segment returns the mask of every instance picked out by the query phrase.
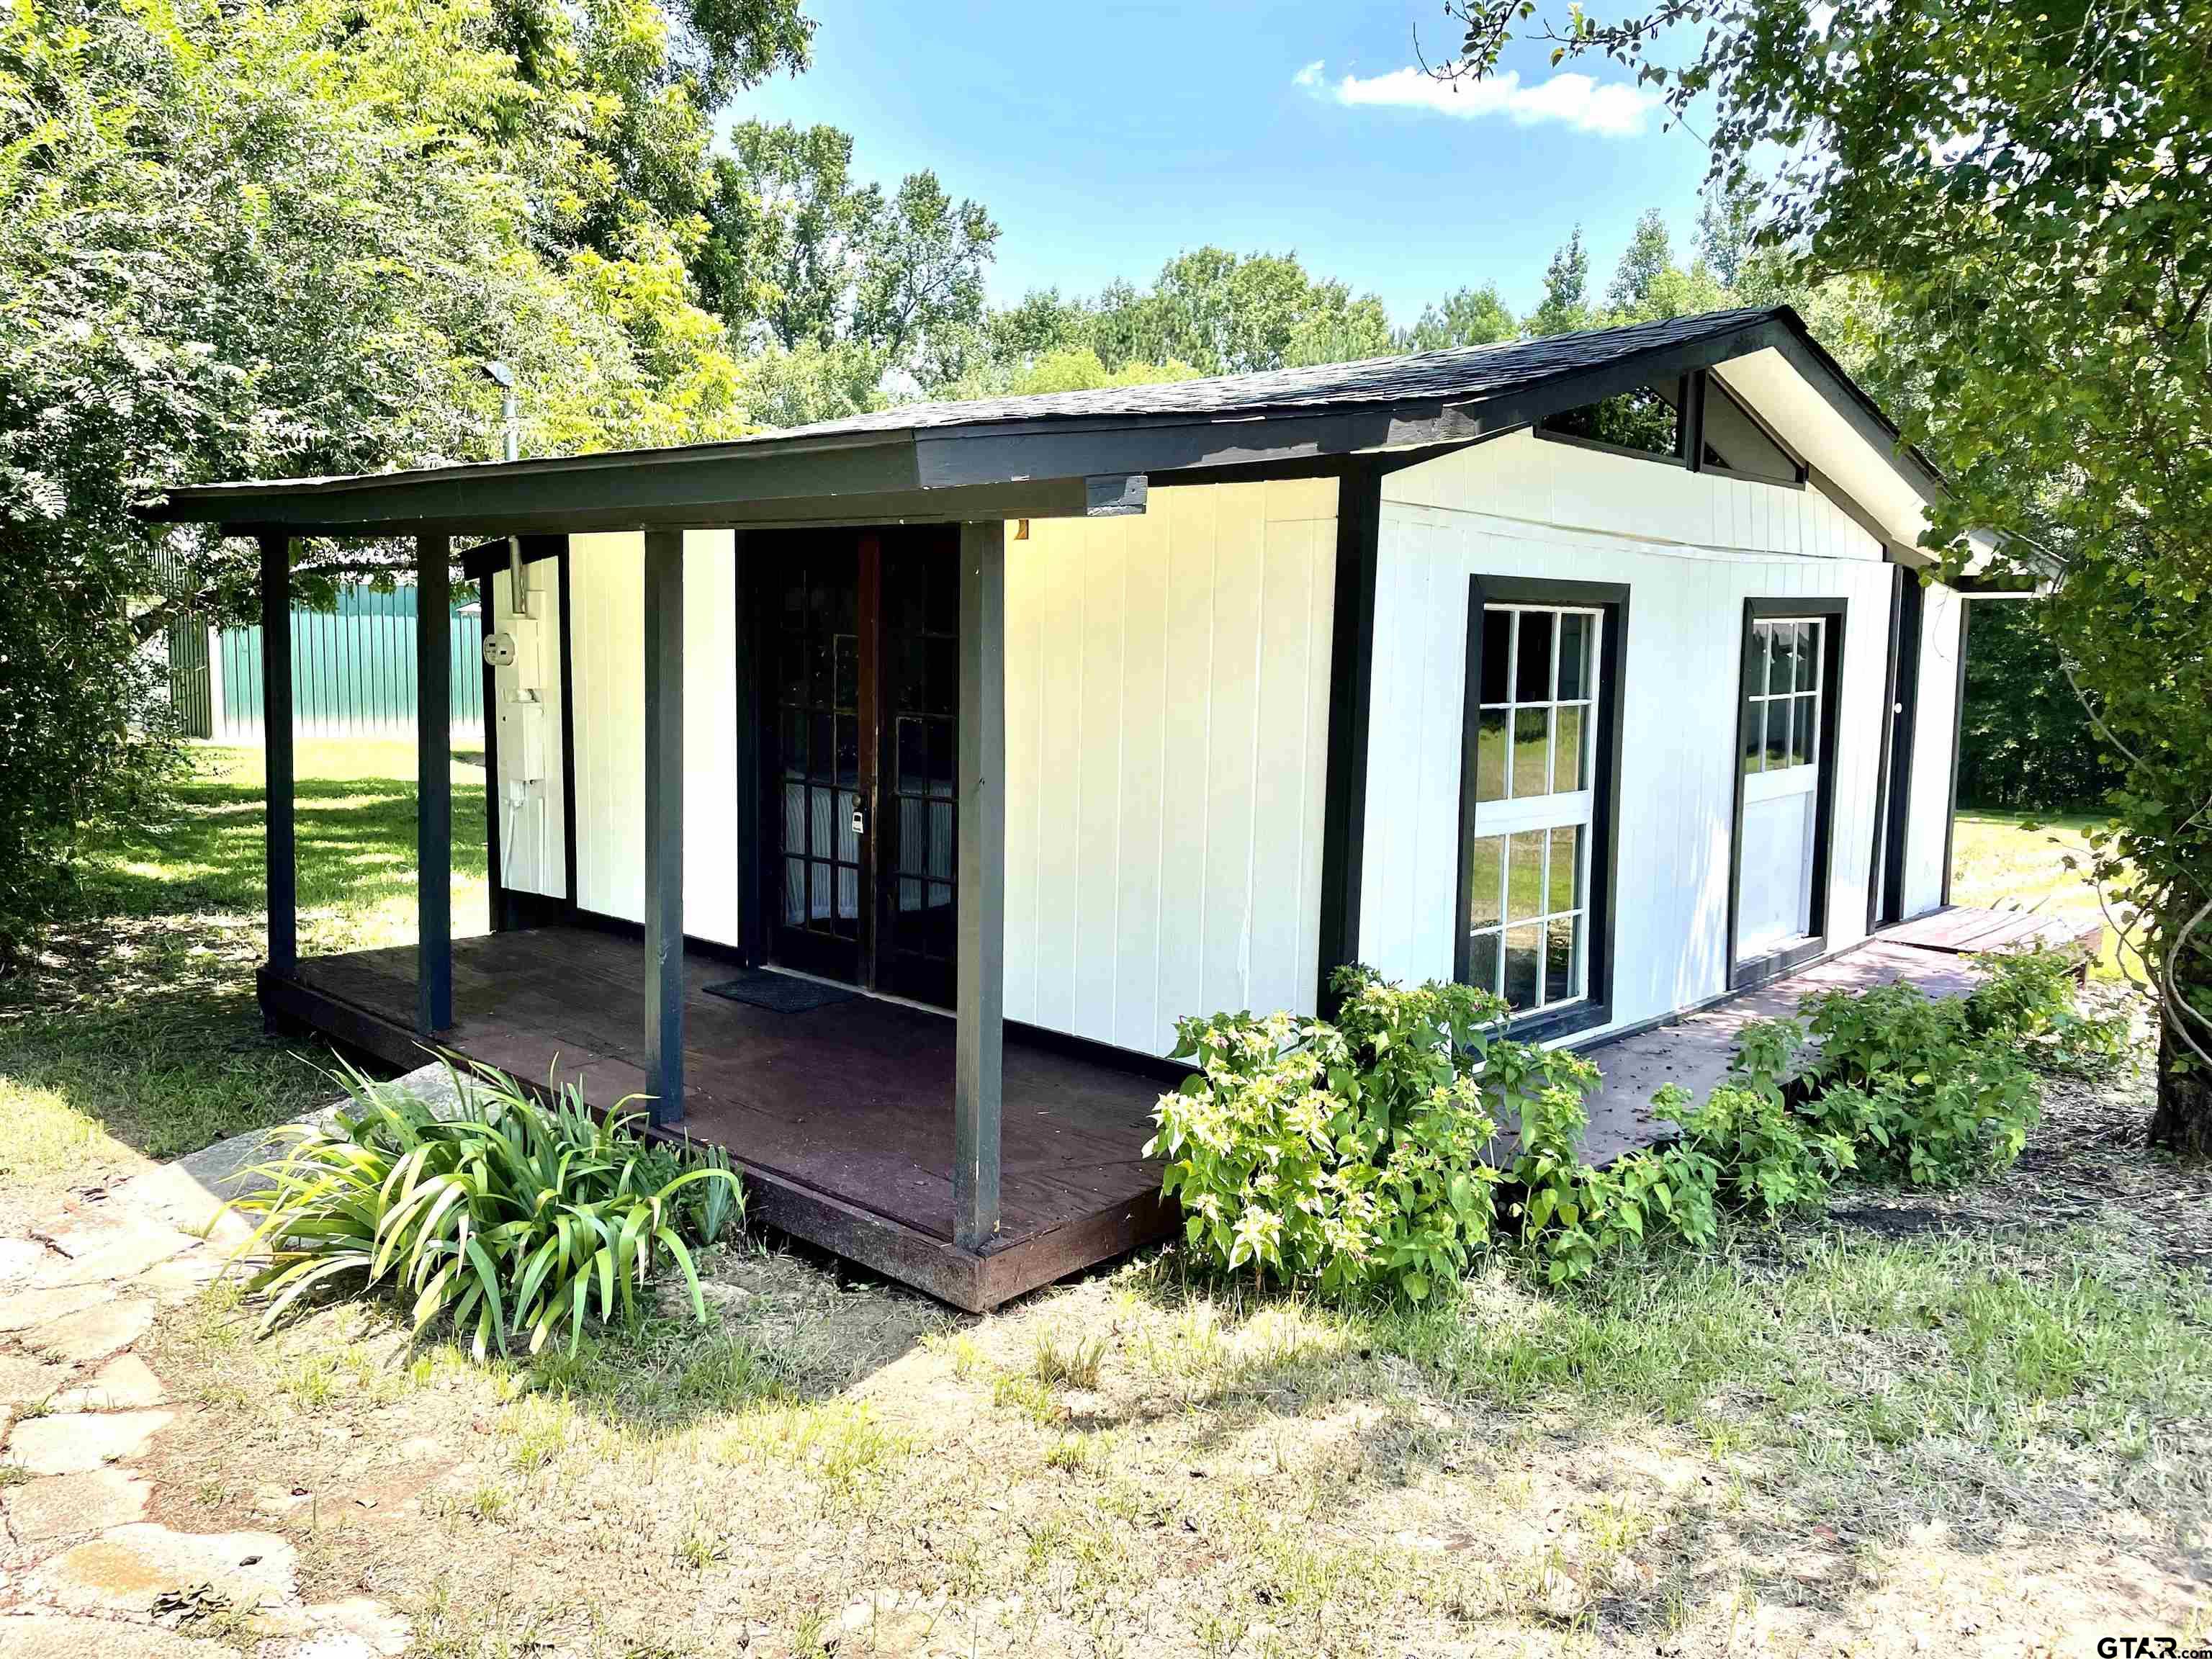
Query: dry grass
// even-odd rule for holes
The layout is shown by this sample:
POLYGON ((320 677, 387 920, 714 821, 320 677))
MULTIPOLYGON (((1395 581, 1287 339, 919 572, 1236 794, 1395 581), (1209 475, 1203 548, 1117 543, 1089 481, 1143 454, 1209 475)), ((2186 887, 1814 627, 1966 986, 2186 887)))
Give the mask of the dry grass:
POLYGON ((1495 1262, 1437 1309, 1346 1311, 1188 1280, 1172 1255, 1150 1257, 974 1321, 750 1242, 714 1252, 707 1268, 715 1324, 702 1333, 672 1307, 637 1333, 534 1364, 473 1367, 450 1346, 410 1349, 388 1311, 332 1306, 262 1345, 221 1300, 169 1318, 152 1361, 198 1401, 150 1471, 194 1525, 274 1525, 297 1538, 319 1587, 367 1583, 417 1617, 428 1653, 733 1654, 1173 1654, 2091 1652, 2097 1635, 2133 1632, 2212 1641, 2212 1187, 2121 1143, 2144 1106, 2139 1074, 2058 1089, 2021 1176, 1954 1198, 1850 1194, 1834 1220, 1735 1238, 1720 1255, 1628 1263, 1564 1296, 1495 1262))

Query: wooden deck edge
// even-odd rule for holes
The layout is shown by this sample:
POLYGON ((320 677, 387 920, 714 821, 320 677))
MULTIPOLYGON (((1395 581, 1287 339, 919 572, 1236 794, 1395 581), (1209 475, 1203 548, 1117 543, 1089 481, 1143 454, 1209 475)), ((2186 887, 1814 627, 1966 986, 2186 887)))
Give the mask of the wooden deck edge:
MULTIPOLYGON (((746 1188, 747 1218, 970 1313, 986 1313, 1014 1297, 1166 1237, 1177 1224, 1175 1209, 1156 1194, 981 1254, 775 1173, 757 1168, 732 1152, 746 1188)), ((323 989, 263 967, 256 972, 257 995, 266 1022, 276 1029, 322 1034, 392 1065, 411 1068, 441 1057, 410 1028, 323 989)), ((655 1133, 665 1139, 682 1139, 682 1124, 655 1133)), ((540 1085, 519 1079, 532 1093, 545 1092, 540 1085)))

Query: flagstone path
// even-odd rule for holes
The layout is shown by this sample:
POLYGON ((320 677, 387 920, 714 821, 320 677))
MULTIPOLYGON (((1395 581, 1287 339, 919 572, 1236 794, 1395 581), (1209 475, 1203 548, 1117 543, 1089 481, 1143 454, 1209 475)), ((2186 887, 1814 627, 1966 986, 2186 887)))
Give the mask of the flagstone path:
POLYGON ((0 1238, 0 1659, 233 1659, 241 1637, 264 1659, 368 1659, 404 1652, 410 1637, 407 1621, 368 1597, 308 1605, 297 1588, 294 1544, 272 1532, 190 1533, 146 1518, 158 1492, 137 1465, 162 1431, 188 1409, 133 1350, 161 1310, 198 1297, 248 1231, 240 1218, 219 1214, 223 1194, 264 1142, 249 1134, 174 1164, 153 1166, 107 1188, 72 1194, 64 1211, 20 1237, 0 1238))

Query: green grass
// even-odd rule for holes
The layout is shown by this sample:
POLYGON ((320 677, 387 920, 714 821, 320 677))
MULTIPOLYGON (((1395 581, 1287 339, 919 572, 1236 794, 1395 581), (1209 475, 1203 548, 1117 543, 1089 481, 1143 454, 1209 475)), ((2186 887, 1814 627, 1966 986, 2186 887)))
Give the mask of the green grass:
MULTIPOLYGON (((1961 809, 1957 815, 1953 840, 1953 901, 1956 905, 2027 909, 2086 922, 2106 921, 2088 873, 2090 859, 2085 831, 2103 819, 2094 815, 2047 816, 1961 809)), ((2118 939, 2108 921, 2097 970, 2101 977, 2119 975, 2118 939)), ((2106 891, 2115 917, 2123 913, 2117 891, 2106 891)))
MULTIPOLYGON (((76 907, 27 973, 0 985, 0 1176, 13 1201, 142 1157, 170 1158, 232 1133, 287 1119, 336 1092, 307 1045, 264 1037, 253 1001, 252 973, 265 951, 263 773, 259 750, 204 748, 172 817, 94 847, 76 907)), ((415 929, 415 758, 406 742, 305 742, 299 745, 296 787, 301 951, 308 955, 410 942, 415 929)), ((483 774, 478 765, 454 765, 454 925, 457 934, 482 932, 486 922, 483 774)))

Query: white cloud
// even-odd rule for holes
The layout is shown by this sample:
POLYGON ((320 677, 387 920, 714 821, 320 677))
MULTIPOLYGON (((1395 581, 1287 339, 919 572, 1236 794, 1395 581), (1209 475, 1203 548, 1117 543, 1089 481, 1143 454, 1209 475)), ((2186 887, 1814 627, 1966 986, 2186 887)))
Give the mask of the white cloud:
POLYGON ((1516 72, 1509 71, 1480 80, 1441 81, 1413 65, 1365 79, 1349 74, 1330 84, 1318 59, 1297 71, 1291 83, 1344 106, 1413 108, 1466 119, 1501 115, 1521 125, 1555 120, 1583 131, 1617 137, 1640 135, 1659 100, 1649 88, 1616 82, 1600 82, 1588 76, 1570 71, 1525 85, 1516 72))

